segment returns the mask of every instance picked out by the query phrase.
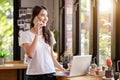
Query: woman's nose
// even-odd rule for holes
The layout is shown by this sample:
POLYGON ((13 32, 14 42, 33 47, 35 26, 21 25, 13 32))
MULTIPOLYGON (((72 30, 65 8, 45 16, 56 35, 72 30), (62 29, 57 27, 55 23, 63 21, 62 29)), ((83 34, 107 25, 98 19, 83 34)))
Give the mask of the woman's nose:
POLYGON ((48 20, 48 17, 46 15, 44 19, 47 20, 48 20))

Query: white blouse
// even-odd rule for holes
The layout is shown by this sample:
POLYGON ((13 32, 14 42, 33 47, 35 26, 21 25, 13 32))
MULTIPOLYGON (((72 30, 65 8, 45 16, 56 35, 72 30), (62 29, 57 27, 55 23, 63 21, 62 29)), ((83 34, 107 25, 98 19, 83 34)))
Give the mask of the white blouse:
MULTIPOLYGON (((36 49, 35 54, 32 59, 31 58, 28 64, 28 68, 27 69, 26 74, 30 75, 43 74, 51 73, 55 72, 55 69, 53 61, 51 55, 51 47, 47 44, 45 42, 42 36, 43 35, 39 35, 38 43, 36 49)), ((21 46, 23 45, 21 44, 27 43, 32 44, 33 40, 34 40, 35 34, 31 33, 33 32, 27 31, 25 32, 23 32, 20 37, 19 44, 21 46)), ((53 46, 55 43, 56 43, 53 32, 51 32, 52 38, 51 37, 52 41, 53 46)))

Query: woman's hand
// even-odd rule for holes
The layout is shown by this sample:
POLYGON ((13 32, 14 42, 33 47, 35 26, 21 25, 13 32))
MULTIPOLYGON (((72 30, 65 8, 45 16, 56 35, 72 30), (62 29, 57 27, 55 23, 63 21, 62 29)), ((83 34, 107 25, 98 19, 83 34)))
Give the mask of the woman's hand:
POLYGON ((39 21, 35 24, 34 29, 34 30, 37 35, 42 34, 42 28, 45 24, 41 21, 39 21))
POLYGON ((71 72, 70 71, 70 69, 65 69, 63 70, 62 71, 62 72, 67 73, 71 72))
POLYGON ((62 71, 62 72, 67 73, 71 72, 70 71, 71 65, 68 64, 68 68, 66 70, 65 67, 62 71))

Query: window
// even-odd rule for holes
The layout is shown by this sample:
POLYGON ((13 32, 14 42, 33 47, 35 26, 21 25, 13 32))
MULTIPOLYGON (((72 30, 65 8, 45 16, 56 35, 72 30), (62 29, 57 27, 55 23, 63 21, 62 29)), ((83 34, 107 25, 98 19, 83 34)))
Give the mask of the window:
POLYGON ((105 61, 107 58, 111 58, 111 44, 112 46, 111 41, 112 30, 113 24, 112 26, 113 22, 113 12, 112 14, 113 10, 113 0, 99 0, 98 11, 99 9, 98 14, 98 33, 99 43, 98 41, 99 45, 99 50, 98 48, 99 54, 99 65, 101 65, 101 66, 106 64, 105 61))
POLYGON ((1 1, 0 6, 0 50, 5 50, 7 52, 8 56, 6 58, 7 61, 13 60, 13 0, 6 0, 4 1, 5 0, 1 1))
POLYGON ((66 9, 65 14, 65 20, 66 18, 65 23, 65 37, 66 35, 65 40, 65 53, 72 55, 73 54, 72 51, 72 44, 73 46, 72 41, 72 33, 73 35, 72 30, 72 16, 73 12, 72 14, 73 10, 72 12, 73 8, 73 4, 72 6, 73 2, 73 0, 65 0, 65 11, 66 9))
POLYGON ((89 39, 90 33, 90 24, 91 26, 90 22, 91 8, 90 4, 90 0, 81 0, 79 1, 80 5, 80 46, 81 50, 80 48, 81 52, 80 50, 81 54, 81 55, 85 55, 89 54, 89 45, 90 37, 89 39))
POLYGON ((59 61, 64 61, 64 59, 66 56, 70 56, 69 57, 73 55, 73 50, 72 52, 73 48, 73 35, 72 37, 73 33, 73 30, 72 32, 73 26, 72 28, 73 22, 72 18, 73 14, 73 0, 58 0, 60 1, 59 4, 60 9, 59 10, 59 14, 60 12, 59 17, 60 15, 59 20, 59 61))
POLYGON ((99 64, 101 66, 106 64, 105 61, 107 58, 111 58, 113 54, 112 47, 114 47, 115 41, 112 41, 113 36, 115 32, 112 30, 114 29, 113 24, 114 24, 113 21, 113 1, 115 0, 91 0, 65 0, 65 35, 61 35, 64 36, 65 36, 65 53, 71 53, 77 55, 85 55, 92 54, 94 58, 95 56, 97 59, 97 61, 99 64), (72 11, 74 12, 71 12, 72 11))

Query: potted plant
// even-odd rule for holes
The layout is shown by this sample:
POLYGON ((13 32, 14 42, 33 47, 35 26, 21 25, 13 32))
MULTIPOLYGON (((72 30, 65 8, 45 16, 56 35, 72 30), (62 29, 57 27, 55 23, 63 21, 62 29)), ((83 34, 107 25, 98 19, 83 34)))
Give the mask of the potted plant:
POLYGON ((106 79, 107 78, 112 78, 113 76, 113 71, 112 64, 112 60, 111 59, 107 59, 106 62, 106 64, 108 68, 105 72, 106 79))
POLYGON ((7 52, 4 50, 0 50, 0 64, 4 64, 5 60, 6 55, 7 57, 7 52))

